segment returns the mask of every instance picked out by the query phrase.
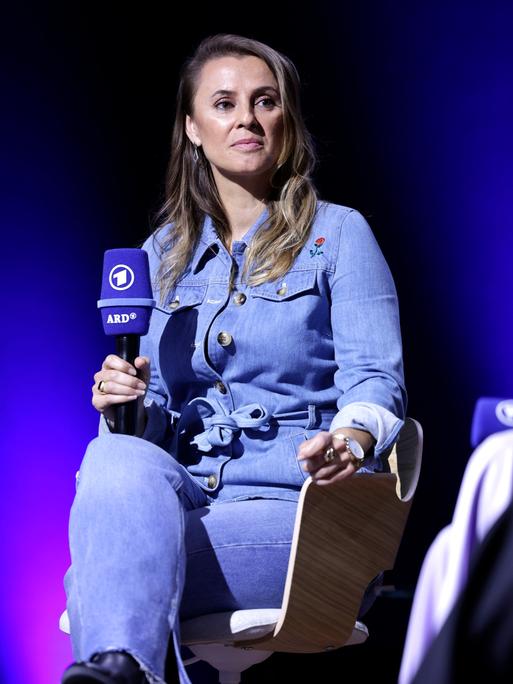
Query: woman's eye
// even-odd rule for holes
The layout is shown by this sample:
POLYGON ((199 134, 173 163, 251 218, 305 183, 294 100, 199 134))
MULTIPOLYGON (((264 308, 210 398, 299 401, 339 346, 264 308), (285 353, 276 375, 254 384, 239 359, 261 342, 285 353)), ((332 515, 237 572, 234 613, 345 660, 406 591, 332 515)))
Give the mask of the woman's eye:
POLYGON ((267 107, 271 107, 275 105, 275 101, 271 98, 270 97, 266 97, 259 101, 258 104, 264 105, 267 109, 267 107))
POLYGON ((223 106, 226 105, 231 106, 231 104, 229 101, 223 100, 225 101, 219 101, 215 106, 220 109, 223 110, 227 109, 228 107, 223 106))

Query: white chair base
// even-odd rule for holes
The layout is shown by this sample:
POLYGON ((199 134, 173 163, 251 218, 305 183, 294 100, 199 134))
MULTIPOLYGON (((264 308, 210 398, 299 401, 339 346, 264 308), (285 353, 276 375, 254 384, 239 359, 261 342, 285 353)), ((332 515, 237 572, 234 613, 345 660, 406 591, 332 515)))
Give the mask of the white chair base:
POLYGON ((222 644, 213 643, 211 644, 196 644, 188 647, 197 657, 190 660, 185 660, 184 665, 189 665, 200 660, 204 661, 219 671, 219 684, 239 684, 241 677, 241 673, 252 666, 263 661, 272 655, 273 651, 257 651, 250 648, 246 649, 222 644))

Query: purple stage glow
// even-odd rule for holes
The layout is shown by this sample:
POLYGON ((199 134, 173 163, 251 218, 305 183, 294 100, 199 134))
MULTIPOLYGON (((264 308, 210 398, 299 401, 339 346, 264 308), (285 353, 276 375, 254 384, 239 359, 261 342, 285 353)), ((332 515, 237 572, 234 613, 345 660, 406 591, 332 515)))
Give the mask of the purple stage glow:
MULTIPOLYGON (((4 522, 0 558, 2 566, 2 640, 0 681, 10 684, 58 682, 64 663, 71 660, 69 637, 58 631, 58 617, 66 605, 62 577, 69 563, 69 553, 66 541, 68 516, 74 493, 75 476, 86 445, 96 431, 98 419, 90 404, 92 373, 105 346, 95 305, 96 287, 92 287, 87 249, 81 252, 79 239, 66 233, 74 229, 84 235, 89 227, 65 218, 74 212, 79 201, 70 188, 65 168, 58 169, 60 160, 55 147, 49 165, 52 171, 52 180, 63 194, 52 208, 48 199, 54 198, 55 186, 46 183, 40 188, 46 199, 40 204, 32 192, 30 203, 24 194, 10 194, 14 204, 3 216, 10 230, 6 235, 13 257, 4 268, 5 285, 9 293, 6 319, 10 324, 10 333, 5 337, 4 387, 9 388, 3 435, 4 473, 4 495, 0 500, 0 519, 4 522)), ((33 140, 31 169, 37 173, 37 143, 33 140)))
POLYGON ((112 213, 85 170, 87 153, 72 127, 73 120, 80 121, 81 111, 71 110, 70 92, 57 87, 62 71, 52 72, 43 59, 33 63, 26 53, 9 73, 11 78, 4 90, 2 123, 5 139, 1 172, 3 237, 2 292, 6 292, 3 314, 3 384, 5 391, 2 438, 3 465, 0 516, 2 523, 1 565, 0 676, 1 684, 47 684, 59 682, 64 667, 72 661, 69 636, 59 631, 58 620, 66 605, 62 578, 70 562, 66 528, 75 490, 75 475, 87 444, 97 431, 98 419, 89 399, 93 372, 109 347, 103 335, 96 303, 100 289, 102 246, 98 237, 112 213))

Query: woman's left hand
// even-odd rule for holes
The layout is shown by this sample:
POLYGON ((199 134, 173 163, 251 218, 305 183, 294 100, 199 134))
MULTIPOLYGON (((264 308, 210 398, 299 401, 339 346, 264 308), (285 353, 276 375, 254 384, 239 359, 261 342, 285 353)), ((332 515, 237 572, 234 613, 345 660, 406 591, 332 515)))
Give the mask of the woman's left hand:
POLYGON ((326 485, 353 475, 357 469, 350 454, 348 453, 344 439, 336 436, 344 435, 354 437, 359 441, 365 452, 371 446, 374 440, 370 434, 364 431, 349 429, 338 429, 333 432, 321 431, 312 438, 301 443, 297 456, 301 466, 312 478, 318 485, 326 485), (331 446, 334 451, 334 460, 326 462, 325 453, 331 446))

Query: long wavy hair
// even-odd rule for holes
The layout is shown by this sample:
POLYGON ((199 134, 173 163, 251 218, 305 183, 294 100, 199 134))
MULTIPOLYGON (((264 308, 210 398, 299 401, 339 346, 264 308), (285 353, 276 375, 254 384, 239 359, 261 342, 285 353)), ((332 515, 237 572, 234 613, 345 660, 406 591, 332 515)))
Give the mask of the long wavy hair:
POLYGON ((205 214, 210 214, 220 238, 226 244, 231 231, 210 165, 204 154, 201 146, 197 149, 198 159, 194 160, 194 146, 186 134, 185 117, 193 114, 193 102, 203 67, 209 60, 231 55, 259 57, 267 64, 277 81, 283 110, 283 141, 282 148, 271 177, 269 193, 266 203, 269 215, 265 223, 266 229, 257 231, 248 248, 242 277, 250 286, 280 278, 287 272, 307 239, 316 210, 318 193, 311 179, 316 163, 313 141, 305 125, 301 112, 299 75, 295 66, 289 58, 261 42, 241 36, 229 34, 216 34, 203 40, 181 68, 171 146, 171 154, 166 176, 164 201, 154 218, 154 238, 167 223, 170 227, 159 236, 161 259, 155 283, 163 303, 176 282, 185 271, 199 239, 205 214))

